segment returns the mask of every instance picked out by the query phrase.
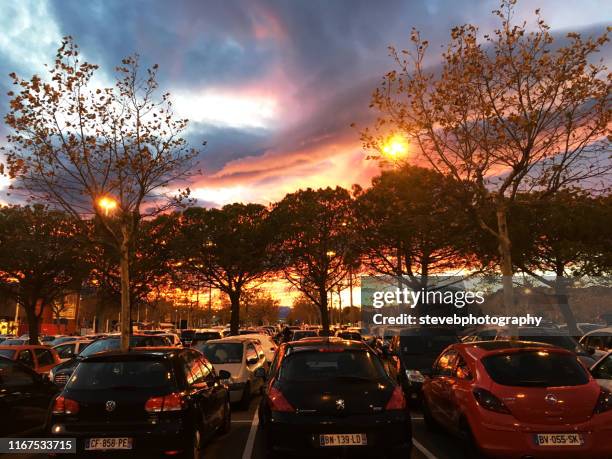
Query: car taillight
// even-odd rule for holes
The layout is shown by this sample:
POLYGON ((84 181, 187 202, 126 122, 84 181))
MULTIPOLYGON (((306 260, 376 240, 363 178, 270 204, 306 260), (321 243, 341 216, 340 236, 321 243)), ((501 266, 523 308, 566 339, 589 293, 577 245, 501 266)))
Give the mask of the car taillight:
POLYGON ((290 404, 284 396, 281 391, 274 387, 270 387, 268 394, 268 402, 271 410, 279 412, 293 412, 295 411, 294 407, 290 404))
POLYGON ((474 396, 479 405, 484 408, 488 410, 500 413, 506 414, 510 414, 510 412, 501 400, 490 392, 481 388, 477 388, 473 390, 474 396))
POLYGON ((594 413, 599 414, 607 411, 612 409, 612 393, 602 388, 599 397, 595 407, 594 413))
POLYGON ((68 414, 66 415, 77 414, 79 411, 79 405, 76 401, 63 397, 65 396, 60 396, 55 399, 52 410, 52 414, 68 414))
POLYGON ((172 393, 167 395, 158 397, 153 397, 149 398, 145 404, 145 411, 155 413, 159 412, 178 411, 185 409, 185 403, 181 394, 179 393, 172 393))
POLYGON ((403 392, 400 386, 396 386, 385 408, 387 410, 402 410, 406 408, 406 400, 403 392))

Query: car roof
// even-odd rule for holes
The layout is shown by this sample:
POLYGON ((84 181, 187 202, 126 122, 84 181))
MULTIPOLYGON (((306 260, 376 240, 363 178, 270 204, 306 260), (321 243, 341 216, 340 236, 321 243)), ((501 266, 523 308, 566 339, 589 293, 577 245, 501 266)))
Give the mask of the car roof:
POLYGON ((481 358, 485 356, 511 352, 530 351, 551 351, 561 353, 571 354, 571 351, 565 349, 560 347, 544 343, 520 340, 498 340, 494 341, 479 341, 468 343, 458 343, 453 345, 454 348, 463 350, 474 358, 481 358))
POLYGON ((313 337, 311 338, 297 341, 293 341, 286 343, 287 348, 287 352, 294 352, 315 350, 319 350, 322 348, 327 348, 331 349, 336 348, 341 348, 351 350, 367 350, 370 348, 362 342, 351 340, 346 340, 336 337, 313 337))
POLYGON ((239 343, 250 342, 257 343, 257 340, 251 336, 247 335, 233 335, 235 336, 230 336, 218 339, 210 340, 206 341, 206 344, 211 343, 239 343))
POLYGON ((180 352, 188 352, 190 349, 185 349, 173 347, 138 347, 128 350, 130 351, 113 350, 94 354, 91 356, 84 359, 83 362, 95 362, 119 360, 136 360, 144 358, 158 359, 167 357, 180 352))
POLYGON ((34 349, 51 349, 49 346, 43 345, 19 344, 21 345, 0 345, 0 349, 7 350, 15 350, 34 349))
POLYGON ((612 333, 612 327, 605 327, 599 329, 593 330, 585 334, 584 336, 589 336, 596 335, 600 333, 612 333))

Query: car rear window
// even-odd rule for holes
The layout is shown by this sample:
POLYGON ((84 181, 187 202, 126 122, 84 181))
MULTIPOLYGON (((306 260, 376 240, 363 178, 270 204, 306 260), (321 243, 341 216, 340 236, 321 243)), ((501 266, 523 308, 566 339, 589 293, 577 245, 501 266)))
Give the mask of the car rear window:
POLYGON ((482 362, 487 372, 496 383, 508 386, 524 386, 547 387, 572 386, 587 384, 589 379, 585 369, 579 363, 574 355, 561 353, 541 351, 525 351, 513 353, 496 355, 483 358, 482 362))
POLYGON ((400 336, 400 351, 404 354, 413 354, 417 355, 426 354, 438 355, 447 347, 452 344, 459 342, 458 338, 454 335, 416 335, 414 336, 400 336))
POLYGON ((0 350, 0 356, 5 357, 11 359, 13 359, 16 351, 14 350, 13 350, 4 349, 0 350))
POLYGON ((131 360, 125 361, 83 362, 77 367, 66 388, 74 390, 91 390, 133 388, 159 388, 172 386, 174 382, 173 375, 166 362, 158 360, 131 360))
POLYGON ((207 343, 202 346, 196 348, 201 351, 212 364, 227 364, 242 363, 243 353, 243 343, 207 343))
POLYGON ((365 351, 351 351, 346 350, 338 352, 303 351, 290 355, 282 362, 278 378, 289 381, 315 381, 339 379, 378 380, 384 379, 385 373, 379 360, 370 353, 365 351))

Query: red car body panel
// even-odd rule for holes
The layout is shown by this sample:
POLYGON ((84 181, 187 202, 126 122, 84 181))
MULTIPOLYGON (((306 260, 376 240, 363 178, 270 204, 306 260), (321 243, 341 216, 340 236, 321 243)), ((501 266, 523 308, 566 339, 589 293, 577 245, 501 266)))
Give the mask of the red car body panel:
POLYGON ((571 458, 612 459, 612 409, 595 415, 594 410, 602 390, 588 372, 588 383, 574 386, 548 387, 508 386, 496 383, 488 373, 482 362, 483 358, 491 355, 530 351, 552 352, 572 355, 569 351, 559 348, 534 346, 529 348, 488 350, 478 347, 478 343, 463 343, 450 346, 442 354, 454 349, 467 365, 462 370, 471 373, 471 379, 458 378, 456 372, 450 376, 434 376, 426 380, 423 386, 423 392, 428 411, 436 422, 448 430, 458 435, 464 435, 466 424, 479 448, 486 456, 497 458, 571 458), (557 434, 577 433, 582 436, 583 444, 579 446, 539 446, 535 440, 536 434, 557 434), (473 392, 476 388, 485 389, 502 401, 509 413, 502 413, 483 408, 478 402, 473 392), (547 401, 547 397, 556 401, 547 401))
POLYGON ((32 368, 35 371, 40 374, 48 373, 51 369, 61 363, 59 356, 55 350, 47 346, 41 345, 9 345, 5 346, 0 346, 0 349, 5 350, 12 350, 16 351, 11 359, 17 361, 20 351, 27 350, 31 351, 32 358, 34 365, 32 368), (35 351, 38 349, 43 349, 48 350, 52 355, 54 360, 53 364, 41 365, 40 366, 38 358, 35 351))

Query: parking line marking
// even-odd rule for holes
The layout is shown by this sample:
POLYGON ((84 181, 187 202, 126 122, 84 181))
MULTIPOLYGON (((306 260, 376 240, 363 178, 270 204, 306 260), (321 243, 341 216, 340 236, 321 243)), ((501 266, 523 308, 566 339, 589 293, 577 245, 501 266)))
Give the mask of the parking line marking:
POLYGON ((414 420, 424 420, 424 417, 422 416, 411 416, 411 419, 414 420))
MULTIPOLYGON (((436 456, 427 449, 417 440, 413 438, 412 442, 415 447, 428 459, 438 459, 436 456)), ((244 455, 243 458, 244 459, 244 455)))
POLYGON ((246 423, 251 424, 253 421, 249 419, 238 419, 230 421, 233 423, 246 423))
POLYGON ((255 438, 258 428, 259 421, 258 414, 258 407, 255 411, 248 437, 242 457, 242 459, 251 459, 253 451, 255 438))

